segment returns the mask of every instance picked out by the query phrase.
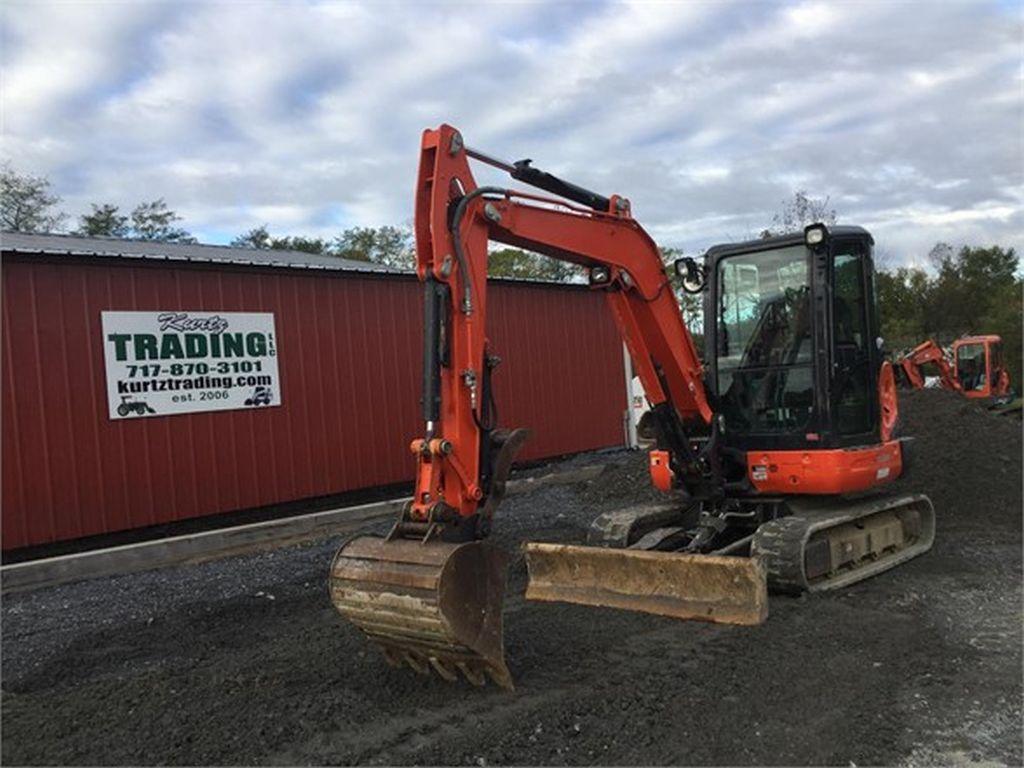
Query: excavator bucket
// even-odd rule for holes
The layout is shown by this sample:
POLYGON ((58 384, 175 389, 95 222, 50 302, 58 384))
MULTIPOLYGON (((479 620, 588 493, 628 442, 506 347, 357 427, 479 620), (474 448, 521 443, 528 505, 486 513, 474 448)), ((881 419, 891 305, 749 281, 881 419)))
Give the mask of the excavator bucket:
POLYGON ((529 577, 526 599, 564 602, 625 609, 681 618, 742 625, 760 624, 766 619, 768 607, 766 570, 759 559, 539 543, 528 543, 525 548, 529 577))
POLYGON ((433 670, 446 680, 456 680, 461 672, 472 684, 483 685, 488 677, 504 689, 514 688, 504 657, 502 629, 502 609, 508 556, 501 550, 481 541, 457 544, 407 539, 388 540, 372 535, 349 540, 336 554, 330 570, 330 592, 335 608, 380 647, 387 662, 393 666, 407 665, 424 675, 433 670))

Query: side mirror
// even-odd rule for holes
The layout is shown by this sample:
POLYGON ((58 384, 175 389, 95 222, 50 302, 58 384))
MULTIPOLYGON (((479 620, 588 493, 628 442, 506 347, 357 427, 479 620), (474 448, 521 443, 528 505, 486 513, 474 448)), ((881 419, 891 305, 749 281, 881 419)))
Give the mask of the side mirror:
POLYGON ((704 267, 700 265, 691 257, 683 257, 674 261, 674 268, 677 275, 681 280, 682 286, 684 291, 691 294, 696 294, 702 292, 706 283, 706 275, 704 267))

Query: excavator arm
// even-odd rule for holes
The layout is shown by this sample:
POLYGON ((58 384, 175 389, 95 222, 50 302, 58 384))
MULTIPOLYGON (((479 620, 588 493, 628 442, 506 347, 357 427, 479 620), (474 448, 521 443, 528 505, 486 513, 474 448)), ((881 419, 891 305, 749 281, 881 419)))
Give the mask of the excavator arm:
POLYGON ((616 195, 606 199, 532 168, 527 178, 591 203, 608 205, 606 211, 500 187, 477 187, 468 163, 469 156, 483 158, 521 177, 525 163, 506 165, 464 147, 459 133, 449 125, 424 133, 416 193, 417 272, 425 287, 425 340, 423 382, 425 435, 412 444, 418 459, 417 485, 406 528, 422 532, 424 525, 454 526, 484 510, 501 479, 492 471, 499 452, 490 446, 489 379, 495 363, 486 336, 488 242, 501 242, 586 267, 592 286, 603 290, 659 424, 665 446, 661 482, 674 484, 693 495, 707 495, 714 484, 691 447, 685 428, 688 423, 710 424, 713 415, 703 386, 701 364, 693 339, 686 327, 656 244, 631 215, 628 201, 616 195))
POLYGON ((962 391, 962 387, 954 374, 953 369, 942 350, 934 340, 928 339, 897 360, 897 364, 901 367, 905 377, 912 388, 917 389, 924 388, 925 378, 922 368, 925 364, 933 363, 939 372, 941 387, 953 391, 962 391))

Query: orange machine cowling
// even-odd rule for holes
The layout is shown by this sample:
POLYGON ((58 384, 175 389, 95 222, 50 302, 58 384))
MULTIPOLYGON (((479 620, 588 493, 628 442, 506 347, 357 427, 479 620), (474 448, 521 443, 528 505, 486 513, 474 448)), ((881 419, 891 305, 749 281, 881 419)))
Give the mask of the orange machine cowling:
POLYGON ((653 450, 649 452, 649 471, 652 482, 656 488, 663 492, 670 492, 674 485, 674 474, 670 466, 670 456, 668 451, 660 450, 653 450))
POLYGON ((878 445, 843 449, 750 451, 747 455, 748 478, 758 492, 768 494, 803 494, 826 495, 850 493, 864 490, 896 480, 902 472, 902 448, 899 440, 890 440, 878 445))

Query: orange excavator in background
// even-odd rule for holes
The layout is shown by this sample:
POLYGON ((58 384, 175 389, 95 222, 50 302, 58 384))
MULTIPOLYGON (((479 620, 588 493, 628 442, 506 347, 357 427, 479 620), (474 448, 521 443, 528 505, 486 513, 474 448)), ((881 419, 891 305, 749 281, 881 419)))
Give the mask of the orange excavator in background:
POLYGON ((920 344, 908 353, 896 360, 902 375, 911 388, 922 389, 925 385, 924 365, 931 364, 935 366, 942 388, 958 392, 969 398, 1004 397, 1010 393, 1010 377, 1003 361, 1001 338, 996 335, 964 336, 953 342, 951 364, 943 349, 931 339, 920 344))
POLYGON ((330 593, 336 608, 380 647, 389 663, 481 684, 489 677, 507 689, 514 685, 503 655, 502 613, 507 555, 488 541, 509 469, 527 431, 498 428, 492 383, 500 358, 486 335, 488 242, 498 241, 582 266, 591 289, 603 293, 650 402, 656 447, 648 453, 651 481, 667 495, 665 504, 633 507, 602 515, 593 523, 589 546, 527 543, 528 599, 565 601, 737 624, 757 624, 767 617, 767 589, 798 592, 842 588, 929 550, 934 536, 934 512, 926 496, 885 493, 903 468, 903 444, 893 433, 898 410, 893 370, 878 348, 873 283, 872 237, 860 227, 814 225, 790 235, 711 248, 702 264, 687 258, 673 264, 687 291, 704 293, 706 365, 699 357, 656 244, 633 217, 628 199, 594 193, 534 168, 528 160, 508 163, 467 147, 454 127, 444 125, 423 134, 415 201, 416 270, 424 289, 423 432, 410 446, 417 465, 414 495, 386 537, 360 536, 343 544, 330 566, 330 593), (469 160, 491 165, 548 195, 476 184, 469 160))

